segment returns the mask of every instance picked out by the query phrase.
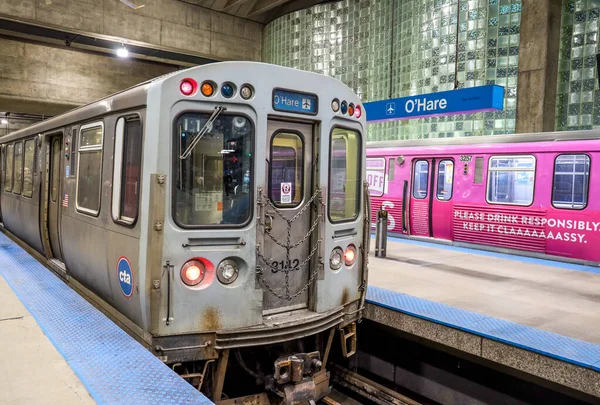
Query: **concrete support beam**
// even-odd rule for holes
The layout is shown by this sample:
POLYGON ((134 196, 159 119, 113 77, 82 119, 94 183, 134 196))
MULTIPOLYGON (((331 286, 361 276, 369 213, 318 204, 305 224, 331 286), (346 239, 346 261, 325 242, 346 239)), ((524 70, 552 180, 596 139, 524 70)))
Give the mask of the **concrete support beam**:
POLYGON ((118 0, 53 0, 49 6, 43 1, 19 0, 0 0, 0 17, 17 21, 109 39, 122 41, 177 52, 220 60, 260 60, 262 33, 262 24, 232 16, 176 0, 165 0, 137 1, 145 6, 138 9, 132 9, 118 0))
POLYGON ((176 70, 176 66, 170 66, 87 53, 73 50, 0 38, 0 111, 45 115, 56 115, 74 107, 96 100, 147 80, 176 70))
POLYGON ((560 42, 561 0, 529 0, 523 2, 521 17, 519 62, 518 69, 516 133, 527 133, 553 131, 555 127, 555 120, 558 66, 558 58, 560 42))

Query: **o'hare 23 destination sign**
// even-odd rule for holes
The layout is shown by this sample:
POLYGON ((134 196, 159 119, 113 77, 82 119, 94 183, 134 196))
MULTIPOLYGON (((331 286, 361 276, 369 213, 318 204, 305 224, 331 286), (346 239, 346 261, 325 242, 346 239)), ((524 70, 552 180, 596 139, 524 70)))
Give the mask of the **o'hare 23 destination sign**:
POLYGON ((504 87, 496 85, 483 86, 419 95, 364 103, 368 122, 380 122, 398 120, 403 120, 427 117, 503 110, 504 102, 504 87))

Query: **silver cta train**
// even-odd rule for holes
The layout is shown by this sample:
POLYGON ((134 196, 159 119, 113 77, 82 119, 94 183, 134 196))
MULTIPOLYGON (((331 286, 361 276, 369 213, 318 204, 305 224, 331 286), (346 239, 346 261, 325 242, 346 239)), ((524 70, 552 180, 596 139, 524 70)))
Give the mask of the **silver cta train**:
POLYGON ((365 171, 365 113, 356 95, 341 82, 324 76, 267 64, 247 62, 225 62, 191 68, 160 77, 1 138, 0 208, 4 230, 183 377, 215 401, 222 400, 228 374, 241 372, 227 396, 264 395, 289 404, 317 400, 329 393, 329 375, 326 366, 331 347, 348 358, 356 350, 356 323, 361 317, 366 295, 369 233, 369 205, 365 171), (248 391, 239 391, 248 380, 248 391))

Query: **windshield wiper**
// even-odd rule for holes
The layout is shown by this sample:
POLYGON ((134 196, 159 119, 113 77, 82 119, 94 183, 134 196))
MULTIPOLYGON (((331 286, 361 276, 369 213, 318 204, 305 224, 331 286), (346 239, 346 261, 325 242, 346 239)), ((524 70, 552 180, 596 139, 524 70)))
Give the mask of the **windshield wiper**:
POLYGON ((200 131, 194 138, 183 153, 180 155, 180 160, 187 159, 196 145, 205 134, 212 126, 213 123, 220 114, 222 112, 226 110, 226 108, 222 106, 216 106, 215 110, 211 116, 205 124, 200 131))

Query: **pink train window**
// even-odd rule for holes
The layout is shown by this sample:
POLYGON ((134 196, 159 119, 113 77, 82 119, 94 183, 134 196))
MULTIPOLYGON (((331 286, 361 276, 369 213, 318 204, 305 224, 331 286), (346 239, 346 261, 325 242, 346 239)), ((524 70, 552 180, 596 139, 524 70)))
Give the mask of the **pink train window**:
POLYGON ((554 167, 554 178, 553 185, 552 204, 555 208, 570 209, 583 209, 587 206, 589 182, 590 156, 583 154, 557 155, 554 167))

